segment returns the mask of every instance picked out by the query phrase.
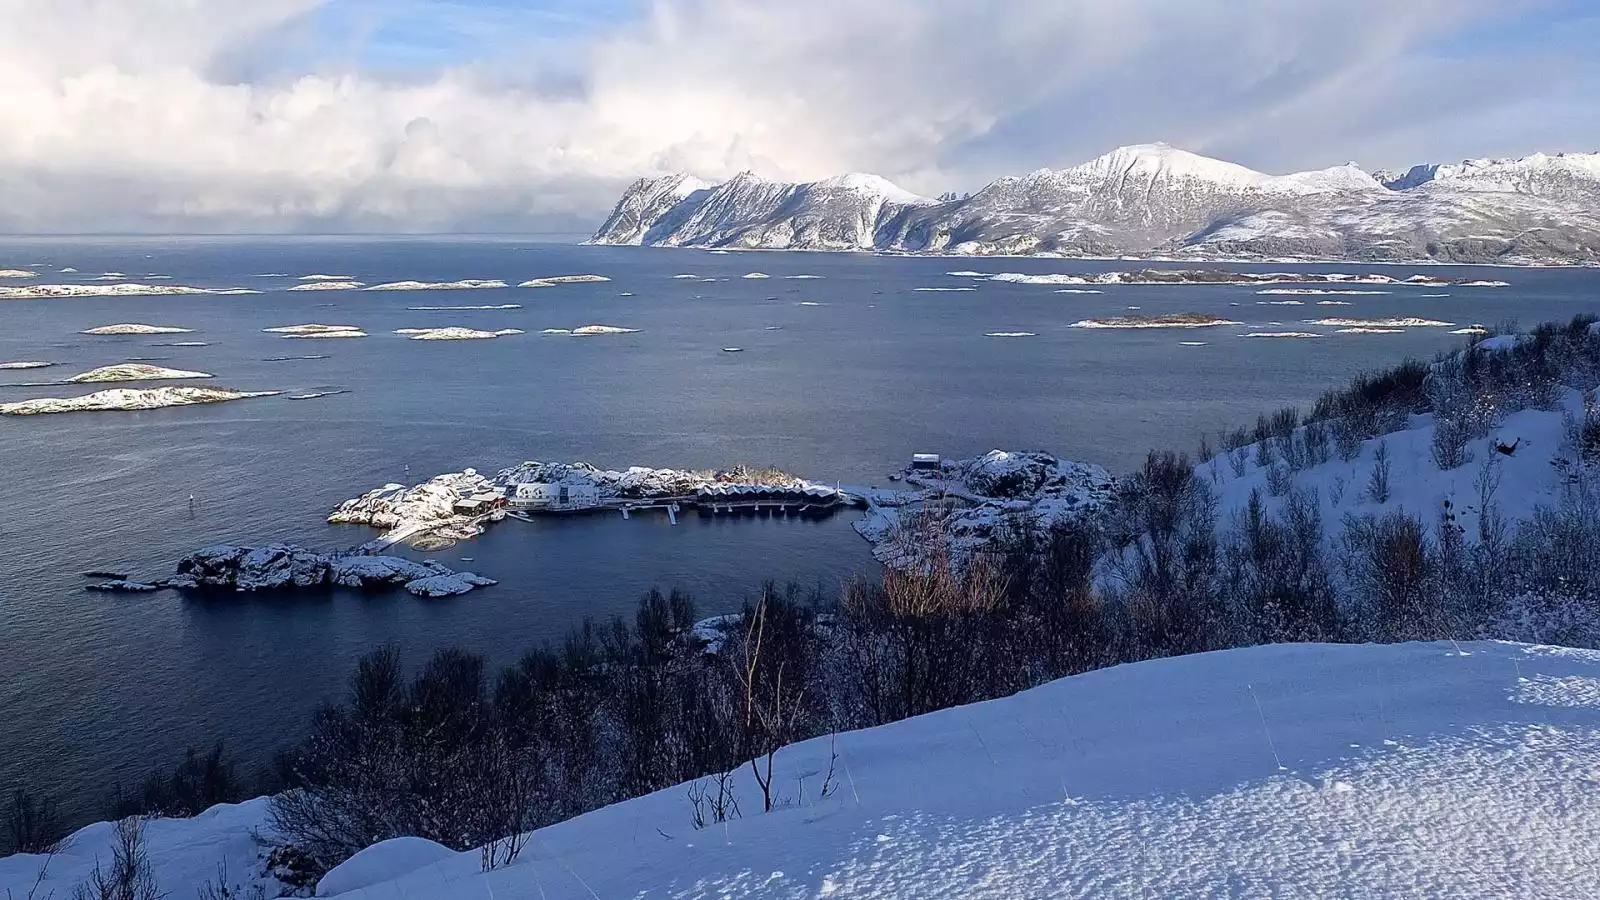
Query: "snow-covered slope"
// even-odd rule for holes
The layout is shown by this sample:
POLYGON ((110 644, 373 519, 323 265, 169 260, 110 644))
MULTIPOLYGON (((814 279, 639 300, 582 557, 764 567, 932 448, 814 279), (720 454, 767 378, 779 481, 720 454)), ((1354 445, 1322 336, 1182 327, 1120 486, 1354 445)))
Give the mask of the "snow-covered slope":
POLYGON ((1531 263, 1600 263, 1600 156, 1558 156, 1419 167, 1404 177, 1384 172, 1385 184, 1353 164, 1277 177, 1158 143, 1120 148, 1079 166, 999 179, 965 200, 937 202, 907 194, 884 180, 858 174, 801 185, 770 182, 748 172, 710 189, 685 176, 640 181, 631 188, 593 240, 597 243, 780 249, 860 249, 920 253, 1221 258, 1280 258, 1531 263))
MULTIPOLYGON (((515 864, 484 875, 478 854, 383 846, 337 887, 362 886, 334 896, 372 900, 427 897, 431 900, 591 900, 596 897, 954 898, 1081 897, 1377 897, 1594 896, 1600 887, 1592 846, 1600 819, 1600 656, 1598 652, 1509 644, 1281 645, 1151 661, 1063 679, 1020 695, 794 746, 778 754, 776 782, 785 805, 765 815, 747 767, 735 779, 745 817, 696 832, 684 786, 609 807, 537 832, 515 864)), ((225 852, 235 869, 254 856, 242 841, 259 806, 249 804, 186 823, 153 823, 149 839, 159 887, 174 896, 189 896, 225 852)), ((82 830, 52 864, 45 885, 64 897, 98 857, 109 857, 107 825, 82 830)), ((0 888, 26 895, 41 858, 0 859, 0 888)))

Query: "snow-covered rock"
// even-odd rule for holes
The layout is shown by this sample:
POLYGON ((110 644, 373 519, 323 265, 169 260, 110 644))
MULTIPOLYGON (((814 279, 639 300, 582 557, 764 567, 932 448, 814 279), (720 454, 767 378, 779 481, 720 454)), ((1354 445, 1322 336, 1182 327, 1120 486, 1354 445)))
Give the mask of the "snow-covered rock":
POLYGON ((1158 143, 1120 148, 1079 166, 999 179, 966 199, 941 203, 910 195, 874 176, 852 175, 809 184, 777 183, 747 172, 722 185, 706 186, 687 176, 641 181, 631 187, 591 242, 672 246, 845 250, 1010 255, 1335 259, 1387 262, 1433 260, 1453 262, 1600 263, 1600 155, 1534 156, 1521 160, 1474 161, 1458 166, 1425 166, 1382 184, 1353 164, 1277 177, 1158 143))
POLYGON ((361 588, 385 585, 403 585, 416 580, 434 577, 449 571, 436 565, 417 563, 400 557, 377 555, 340 555, 330 559, 330 582, 339 586, 361 588))
POLYGON ((359 852, 324 875, 317 883, 315 896, 324 897, 344 894, 388 881, 455 857, 459 854, 435 842, 420 837, 401 837, 380 842, 359 852))
POLYGON ((394 482, 341 504, 331 512, 328 521, 334 524, 358 524, 389 530, 414 531, 463 523, 464 519, 455 512, 455 503, 470 496, 496 491, 496 484, 473 469, 468 469, 463 472, 440 475, 422 484, 409 487, 394 482))
POLYGON ((283 335, 284 339, 311 340, 330 339, 355 339, 368 337, 367 333, 358 329, 338 329, 336 330, 321 330, 287 334, 283 335))
POLYGON ((158 591, 163 589, 163 585, 124 579, 115 579, 108 581, 89 585, 87 589, 91 591, 110 593, 145 593, 158 591))
POLYGON ((880 494, 873 497, 867 516, 857 522, 854 529, 874 546, 874 557, 894 568, 914 568, 942 554, 959 568, 976 552, 999 549, 998 542, 1022 530, 1042 533, 1104 509, 1113 500, 1116 482, 1107 470, 1095 465, 1060 459, 1046 453, 995 451, 973 459, 943 462, 940 471, 932 474, 909 469, 899 475, 908 484, 922 489, 920 494, 880 494))
POLYGON ((359 553, 323 553, 283 543, 252 547, 223 544, 204 548, 180 560, 175 577, 151 585, 186 590, 229 589, 244 592, 271 591, 335 586, 362 589, 401 587, 418 596, 439 597, 460 595, 497 582, 472 573, 459 573, 432 562, 417 563, 400 557, 359 553))
POLYGON ((1177 328, 1186 329, 1238 325, 1243 323, 1213 315, 1196 313, 1176 313, 1168 314, 1114 316, 1081 320, 1067 327, 1086 329, 1154 329, 1177 328))
POLYGON ((0 404, 0 415, 20 416, 89 411, 132 411, 224 402, 243 399, 274 396, 281 392, 244 392, 223 388, 174 386, 141 390, 120 388, 107 390, 72 398, 42 398, 5 404, 0 404))
POLYGON ((345 325, 332 325, 316 323, 310 323, 285 326, 271 327, 262 329, 263 333, 293 335, 304 335, 321 334, 335 332, 353 332, 361 330, 359 326, 345 325))
POLYGON ((1414 317, 1402 317, 1363 319, 1334 317, 1315 320, 1307 323, 1326 327, 1390 329, 1425 327, 1453 327, 1454 323, 1414 317))
POLYGON ((520 283, 517 287, 526 288, 534 288, 553 287, 568 284, 602 283, 611 281, 610 277, 594 274, 556 276, 536 278, 520 283))
POLYGON ((97 327, 85 330, 81 334, 101 336, 140 335, 160 335, 169 334, 192 333, 193 329, 171 326, 162 326, 134 323, 124 323, 97 327))
POLYGON ((446 305, 432 306, 417 306, 407 307, 407 311, 501 311, 514 310, 524 308, 519 304, 500 304, 496 305, 460 305, 450 306, 446 305))
POLYGON ((243 289, 211 289, 178 285, 155 285, 136 283, 121 283, 117 284, 76 284, 32 285, 24 287, 0 287, 0 299, 41 299, 97 297, 134 296, 194 295, 248 292, 243 289))
POLYGON ((364 288, 365 291, 436 291, 459 290, 498 289, 509 287, 507 282, 499 280, 473 280, 469 279, 449 282, 435 282, 403 281, 380 284, 364 288))
POLYGON ((405 590, 414 595, 429 598, 440 598, 456 596, 468 593, 479 587, 496 585, 496 581, 468 572, 462 572, 426 577, 405 583, 405 590))
POLYGON ((504 336, 516 335, 526 333, 518 329, 503 329, 495 331, 489 331, 454 326, 450 327, 407 329, 396 330, 396 334, 408 336, 410 340, 421 341, 446 341, 494 339, 504 336))
POLYGON ((37 277, 37 273, 32 271, 17 269, 0 269, 0 278, 17 279, 32 278, 37 277))
POLYGON ((363 282, 348 280, 324 280, 308 282, 288 288, 292 292, 309 292, 359 290, 365 287, 363 282))
POLYGON ((571 334, 578 336, 586 336, 609 335, 638 333, 641 329, 599 324, 591 324, 572 329, 571 334))
POLYGON ((206 379, 215 377, 206 373, 174 369, 140 363, 124 363, 97 368, 66 379, 70 383, 85 383, 108 382, 198 379, 206 379))

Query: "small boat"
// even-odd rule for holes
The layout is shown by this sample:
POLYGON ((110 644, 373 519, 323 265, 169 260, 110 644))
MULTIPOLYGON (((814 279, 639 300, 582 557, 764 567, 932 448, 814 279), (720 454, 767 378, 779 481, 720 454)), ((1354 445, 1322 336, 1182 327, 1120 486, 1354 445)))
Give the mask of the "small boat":
POLYGON ((726 347, 722 348, 722 352, 729 353, 735 353, 744 352, 743 348, 735 347, 726 347))

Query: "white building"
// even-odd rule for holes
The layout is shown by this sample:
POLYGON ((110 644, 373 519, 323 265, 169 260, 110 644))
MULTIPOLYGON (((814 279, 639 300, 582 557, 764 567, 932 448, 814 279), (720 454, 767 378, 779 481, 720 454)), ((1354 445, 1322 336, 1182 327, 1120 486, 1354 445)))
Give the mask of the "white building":
POLYGON ((598 485, 582 482, 562 482, 554 483, 532 482, 513 485, 507 492, 510 508, 528 510, 572 511, 595 508, 600 505, 601 499, 598 485))

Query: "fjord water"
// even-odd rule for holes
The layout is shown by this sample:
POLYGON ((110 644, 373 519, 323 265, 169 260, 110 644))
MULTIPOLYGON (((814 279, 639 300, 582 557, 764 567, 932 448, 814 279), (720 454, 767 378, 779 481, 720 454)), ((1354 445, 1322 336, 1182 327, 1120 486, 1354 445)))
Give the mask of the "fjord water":
MULTIPOLYGON (((208 543, 285 540, 325 549, 362 543, 373 531, 324 524, 330 506, 389 481, 414 481, 470 466, 489 471, 526 459, 587 460, 609 467, 771 465, 819 480, 879 484, 917 450, 963 457, 998 448, 1041 449, 1127 471, 1152 447, 1192 449, 1198 436, 1313 397, 1356 372, 1462 343, 1443 328, 1306 340, 1242 339, 1248 331, 1297 331, 1301 319, 1419 317, 1459 323, 1535 322, 1597 311, 1595 271, 1392 267, 1362 270, 1509 280, 1512 288, 1392 288, 1383 296, 1302 297, 1306 306, 1265 306, 1253 288, 1209 286, 1105 287, 1102 294, 1059 294, 1047 287, 981 282, 973 292, 916 291, 975 285, 945 273, 966 268, 1034 273, 1101 271, 1140 264, 594 248, 506 239, 2 239, 0 268, 35 268, 39 283, 76 283, 113 271, 133 281, 261 290, 264 294, 0 301, 0 360, 46 359, 56 368, 2 373, 6 382, 48 381, 138 356, 217 375, 209 384, 246 390, 349 391, 312 400, 259 399, 202 408, 0 419, 0 787, 20 782, 61 798, 75 818, 93 814, 103 792, 221 737, 251 764, 295 740, 317 702, 340 697, 352 660, 378 644, 393 643, 412 661, 443 645, 464 644, 501 663, 593 616, 624 615, 651 585, 689 589, 707 614, 730 610, 769 578, 836 592, 843 579, 876 569, 848 514, 822 521, 591 518, 498 526, 485 537, 428 556, 500 579, 502 585, 453 601, 423 601, 403 594, 215 597, 86 594, 88 568, 164 576, 181 555, 208 543), (284 292, 309 273, 348 275, 362 281, 504 279, 598 272, 613 281, 548 288, 437 292, 284 292), (1091 331, 1066 327, 1082 319, 1128 312, 1210 312, 1249 324, 1196 331, 1091 331), (390 332, 435 325, 527 331, 493 341, 413 342, 390 332), (261 329, 310 322, 362 326, 369 339, 285 340, 261 329), (187 327, 192 336, 93 338, 79 331, 122 321, 187 327), (575 339, 537 332, 597 323, 637 328, 640 333, 575 339), (521 304, 512 310, 412 311, 407 307, 521 304), (986 338, 993 332, 1033 332, 1034 338, 986 338)), ((0 402, 88 392, 88 387, 4 387, 0 402)), ((1336 265, 1229 267, 1247 270, 1355 271, 1336 265)))

